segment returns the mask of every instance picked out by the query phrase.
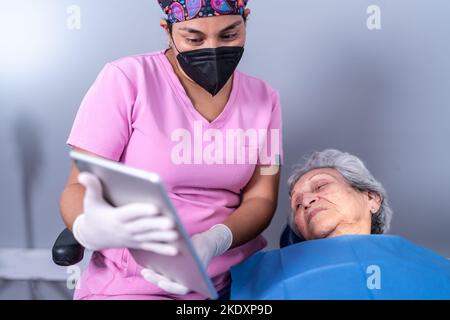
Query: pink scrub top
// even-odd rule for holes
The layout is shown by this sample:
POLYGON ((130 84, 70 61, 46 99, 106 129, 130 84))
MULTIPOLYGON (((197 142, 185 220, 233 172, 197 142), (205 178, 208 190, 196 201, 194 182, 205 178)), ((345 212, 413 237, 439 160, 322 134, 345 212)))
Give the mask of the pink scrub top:
MULTIPOLYGON (((152 53, 130 56, 106 64, 84 98, 75 119, 67 144, 84 149, 103 157, 137 168, 158 173, 162 177, 172 201, 187 231, 191 235, 204 231, 216 224, 222 223, 240 206, 242 190, 250 180, 257 164, 277 164, 282 162, 281 115, 279 94, 266 83, 239 71, 234 72, 232 91, 224 111, 211 123, 196 110, 165 55, 165 51, 152 53), (255 147, 255 136, 259 137, 256 145, 266 150, 264 157, 257 151, 257 162, 251 154, 255 147), (233 148, 232 140, 241 140, 242 153, 233 148), (240 133, 245 132, 245 139, 238 139, 240 133), (266 131, 266 135, 254 133, 266 131)), ((139 272, 143 269, 134 260, 127 249, 110 249, 94 252, 87 269, 83 273, 74 299, 128 298, 157 299, 205 299, 200 294, 192 293, 182 296, 171 295, 143 279, 139 272)), ((213 259, 207 270, 218 292, 230 282, 229 269, 266 246, 267 242, 262 235, 213 259)))

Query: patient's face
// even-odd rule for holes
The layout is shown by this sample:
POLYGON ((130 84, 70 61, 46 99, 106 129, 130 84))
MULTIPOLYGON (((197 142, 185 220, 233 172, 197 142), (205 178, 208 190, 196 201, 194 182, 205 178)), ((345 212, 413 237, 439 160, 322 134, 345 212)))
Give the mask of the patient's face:
POLYGON ((378 199, 373 199, 372 195, 367 192, 361 192, 356 190, 351 187, 337 170, 329 168, 316 169, 309 172, 302 176, 293 188, 291 200, 291 206, 294 216, 294 221, 298 229, 306 240, 325 238, 348 234, 371 234, 371 209, 379 203, 378 199))

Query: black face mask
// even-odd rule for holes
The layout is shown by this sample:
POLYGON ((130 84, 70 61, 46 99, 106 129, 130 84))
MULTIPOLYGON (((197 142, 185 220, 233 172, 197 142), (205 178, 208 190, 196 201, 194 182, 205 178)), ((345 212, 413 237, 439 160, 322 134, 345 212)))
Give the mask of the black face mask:
POLYGON ((177 59, 181 67, 189 77, 213 96, 217 95, 231 77, 238 65, 243 55, 244 51, 244 47, 219 47, 217 48, 210 48, 194 50, 181 53, 178 54, 177 59))

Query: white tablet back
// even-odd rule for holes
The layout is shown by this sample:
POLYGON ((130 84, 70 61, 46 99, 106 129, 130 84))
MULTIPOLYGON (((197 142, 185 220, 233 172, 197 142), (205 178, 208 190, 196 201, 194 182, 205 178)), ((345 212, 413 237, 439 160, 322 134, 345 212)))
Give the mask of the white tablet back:
POLYGON ((157 174, 129 167, 120 163, 104 159, 75 151, 71 151, 70 155, 75 162, 81 173, 85 171, 95 174, 102 182, 104 199, 116 207, 138 202, 154 204, 160 208, 162 214, 172 217, 175 221, 179 237, 176 243, 179 250, 178 256, 166 256, 143 250, 130 249, 132 256, 139 265, 150 268, 208 298, 217 299, 217 293, 204 267, 195 251, 189 236, 181 222, 160 178, 157 174))

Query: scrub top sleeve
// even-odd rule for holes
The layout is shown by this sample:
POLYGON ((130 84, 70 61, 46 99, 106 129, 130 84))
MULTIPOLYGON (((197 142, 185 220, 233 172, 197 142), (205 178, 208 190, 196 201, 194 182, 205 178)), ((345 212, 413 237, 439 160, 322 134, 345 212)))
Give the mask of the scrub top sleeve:
POLYGON ((83 100, 77 114, 71 131, 68 139, 67 144, 73 147, 78 147, 98 155, 115 161, 119 161, 132 133, 132 113, 135 100, 135 91, 133 85, 124 72, 112 63, 108 63, 102 70, 88 91, 83 100))
POLYGON ((270 120, 269 125, 267 131, 267 136, 265 144, 262 151, 266 155, 264 159, 260 158, 260 164, 267 165, 267 164, 274 165, 283 165, 283 147, 282 124, 282 115, 280 97, 278 91, 273 91, 272 96, 272 111, 270 120))

